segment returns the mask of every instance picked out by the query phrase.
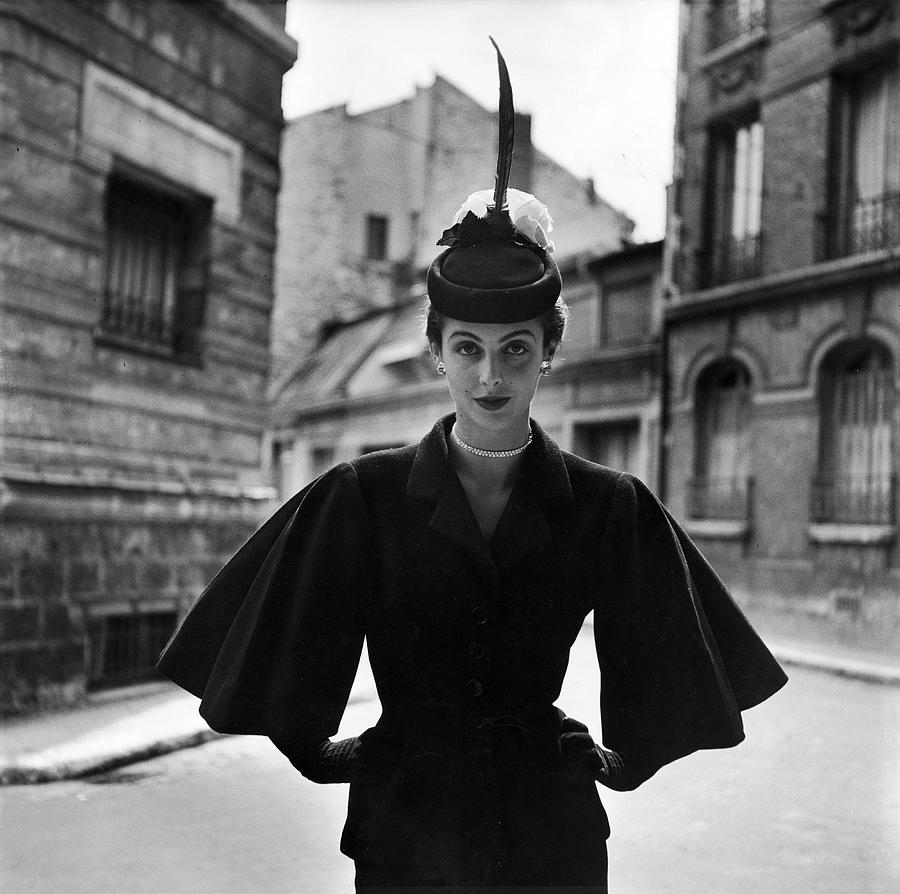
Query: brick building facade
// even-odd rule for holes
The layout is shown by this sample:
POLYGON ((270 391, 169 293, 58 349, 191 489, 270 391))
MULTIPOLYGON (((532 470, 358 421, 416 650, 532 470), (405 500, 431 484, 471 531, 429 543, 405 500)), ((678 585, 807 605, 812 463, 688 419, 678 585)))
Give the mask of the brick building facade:
MULTIPOLYGON (((420 270, 434 258, 435 244, 469 190, 492 187, 496 163, 497 113, 488 110, 440 76, 430 87, 417 89, 413 98, 351 116, 343 105, 293 119, 285 128, 282 149, 284 176, 279 203, 279 226, 273 342, 275 382, 282 386, 305 362, 323 321, 354 318, 367 309, 406 300, 420 270)), ((518 114, 511 186, 533 193, 549 206, 557 224, 552 238, 566 255, 615 249, 634 227, 630 220, 595 194, 592 182, 578 179, 531 144, 529 115, 518 114)))
POLYGON ((736 0, 699 4, 682 1, 675 178, 671 193, 666 265, 675 278, 665 314, 667 369, 666 498, 747 605, 762 607, 788 627, 799 623, 869 645, 900 645, 900 549, 897 542, 900 332, 900 4, 894 0, 736 0))
POLYGON ((296 59, 296 44, 284 32, 284 4, 223 0, 205 3, 129 3, 122 0, 22 0, 0 4, 0 153, 0 297, 2 304, 4 435, 0 497, 3 530, 0 551, 0 706, 5 712, 77 700, 91 687, 138 677, 150 667, 180 613, 255 525, 273 493, 260 472, 274 259, 283 73, 296 59))

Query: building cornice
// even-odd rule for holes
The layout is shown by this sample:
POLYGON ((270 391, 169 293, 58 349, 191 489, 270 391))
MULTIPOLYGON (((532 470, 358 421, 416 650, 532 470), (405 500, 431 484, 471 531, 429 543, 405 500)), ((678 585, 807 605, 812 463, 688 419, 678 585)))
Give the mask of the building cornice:
MULTIPOLYGON (((297 61, 299 44, 271 19, 254 7, 250 0, 215 0, 206 8, 217 13, 220 17, 263 49, 277 58, 289 68, 297 61)), ((16 0, 0 0, 0 16, 7 16, 31 23, 46 26, 46 20, 35 14, 34 10, 23 6, 16 0)))
POLYGON ((580 353, 573 357, 562 356, 560 366, 554 370, 554 378, 564 380, 604 366, 630 361, 657 358, 661 353, 661 343, 658 339, 653 341, 624 346, 593 348, 590 352, 580 353))
POLYGON ((744 52, 766 43, 768 39, 768 31, 766 27, 759 26, 726 42, 704 54, 699 61, 699 67, 703 70, 708 70, 722 63, 727 61, 744 52))
POLYGON ((259 45, 277 57, 290 68, 297 59, 299 44, 272 20, 246 0, 218 0, 219 10, 225 19, 230 21, 247 36, 259 45))
POLYGON ((754 304, 766 302, 880 278, 900 272, 900 249, 886 249, 876 252, 836 259, 749 280, 744 280, 717 287, 682 294, 678 302, 664 309, 665 322, 670 323, 754 304))

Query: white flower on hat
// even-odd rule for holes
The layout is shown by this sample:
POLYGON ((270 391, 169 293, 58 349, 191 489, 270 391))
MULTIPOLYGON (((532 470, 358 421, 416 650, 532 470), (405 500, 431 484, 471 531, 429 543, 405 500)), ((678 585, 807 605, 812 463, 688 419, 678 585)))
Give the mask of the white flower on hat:
MULTIPOLYGON (((547 207, 532 194, 512 188, 507 188, 507 207, 510 218, 516 230, 527 239, 535 243, 548 252, 554 251, 554 245, 549 236, 553 229, 553 222, 547 207)), ((493 190, 479 190, 469 195, 454 217, 453 224, 459 224, 470 210, 477 218, 484 218, 493 203, 493 190)))

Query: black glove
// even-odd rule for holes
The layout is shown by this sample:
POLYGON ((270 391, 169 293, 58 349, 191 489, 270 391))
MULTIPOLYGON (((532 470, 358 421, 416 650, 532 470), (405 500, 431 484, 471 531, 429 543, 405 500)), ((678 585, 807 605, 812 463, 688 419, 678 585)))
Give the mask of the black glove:
POLYGON ((350 782, 358 759, 359 737, 352 737, 334 742, 328 739, 300 742, 287 742, 283 740, 271 739, 276 746, 304 776, 314 782, 322 784, 350 782))
POLYGON ((560 745, 563 756, 571 756, 581 761, 592 774, 594 779, 610 789, 617 791, 628 791, 636 788, 656 771, 657 767, 651 768, 636 760, 626 757, 618 752, 606 749, 596 743, 590 735, 588 727, 573 718, 567 717, 560 711, 560 745))

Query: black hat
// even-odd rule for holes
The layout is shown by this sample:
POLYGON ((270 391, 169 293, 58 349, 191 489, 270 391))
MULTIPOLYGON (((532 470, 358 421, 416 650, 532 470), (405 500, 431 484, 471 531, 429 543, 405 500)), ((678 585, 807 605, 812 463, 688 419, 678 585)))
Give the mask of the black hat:
POLYGON ((499 156, 494 190, 473 193, 458 211, 452 225, 436 244, 450 246, 434 260, 427 274, 427 290, 432 306, 443 315, 464 321, 510 323, 536 318, 553 307, 561 291, 561 279, 558 268, 548 254, 554 247, 547 237, 552 229, 552 220, 545 206, 532 195, 508 187, 514 141, 514 115, 511 85, 505 62, 495 42, 491 39, 497 54, 500 83, 499 121, 499 156))

